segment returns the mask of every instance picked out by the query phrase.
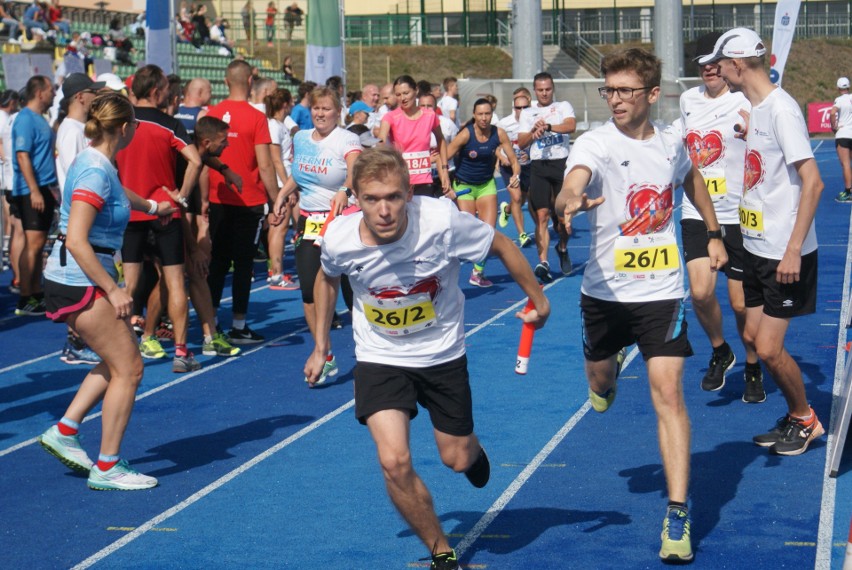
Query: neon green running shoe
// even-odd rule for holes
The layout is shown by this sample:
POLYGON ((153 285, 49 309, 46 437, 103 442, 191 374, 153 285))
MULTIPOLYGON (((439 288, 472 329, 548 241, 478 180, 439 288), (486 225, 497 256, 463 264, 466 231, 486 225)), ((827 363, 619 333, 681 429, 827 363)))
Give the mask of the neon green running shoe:
POLYGON ((612 404, 615 399, 617 386, 613 385, 605 394, 601 395, 597 394, 589 387, 589 399, 594 410, 599 413, 606 412, 612 404))
POLYGON ((241 351, 241 349, 230 344, 225 334, 217 331, 214 335, 210 343, 202 343, 202 354, 206 356, 219 356, 230 357, 238 355, 241 351))
POLYGON ((663 523, 663 528, 661 536, 662 544, 659 556, 664 561, 674 563, 687 563, 693 560, 693 552, 691 547, 690 530, 690 521, 687 511, 677 507, 669 507, 663 523))
POLYGON ((500 202, 498 219, 499 227, 504 228, 508 225, 510 214, 510 209, 508 201, 500 202))
POLYGON ((166 358, 167 354, 158 339, 154 336, 150 336, 139 345, 141 355, 145 358, 152 359, 166 358))
POLYGON ((427 561, 431 560, 430 570, 460 570, 459 562, 454 549, 449 552, 437 553, 433 552, 431 556, 420 560, 427 561))

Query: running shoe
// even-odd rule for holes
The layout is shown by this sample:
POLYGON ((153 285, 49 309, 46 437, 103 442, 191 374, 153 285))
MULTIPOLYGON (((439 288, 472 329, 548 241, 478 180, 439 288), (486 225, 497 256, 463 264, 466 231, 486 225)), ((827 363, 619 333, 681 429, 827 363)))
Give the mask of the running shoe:
POLYGON ((460 570, 460 567, 458 559, 454 550, 443 553, 435 553, 434 548, 431 557, 420 559, 426 561, 431 559, 430 570, 460 570))
POLYGON ((154 335, 161 341, 174 341, 175 336, 172 322, 166 318, 162 318, 154 335))
POLYGON ((74 347, 71 343, 66 341, 65 345, 62 350, 60 360, 67 364, 72 365, 84 364, 91 365, 96 365, 101 362, 101 358, 92 350, 86 346, 79 348, 74 347))
POLYGON ((58 428, 55 424, 37 438, 41 446, 47 451, 59 459, 63 464, 72 469, 83 472, 87 472, 93 467, 93 463, 81 446, 79 437, 78 435, 68 436, 62 435, 58 428))
MULTIPOLYGON (((332 355, 332 360, 325 362, 323 369, 317 381, 314 385, 319 385, 325 383, 328 377, 332 377, 336 376, 339 372, 338 363, 337 365, 336 357, 332 355)), ((308 378, 306 377, 304 382, 308 382, 308 378)))
POLYGON ((192 352, 187 352, 186 356, 180 356, 176 355, 173 360, 173 373, 185 373, 201 369, 201 365, 195 358, 192 352))
POLYGON ((627 355, 627 347, 622 347, 619 351, 616 356, 616 380, 618 379, 622 370, 623 365, 627 355))
POLYGON ((131 316, 131 325, 135 334, 141 338, 144 334, 145 321, 144 317, 137 315, 131 316))
POLYGON ((272 290, 284 290, 288 291, 293 290, 298 290, 300 287, 298 281, 288 274, 270 276, 268 282, 270 283, 269 288, 272 290))
POLYGON ((240 348, 232 346, 223 332, 218 331, 214 334, 211 343, 202 343, 202 354, 206 356, 221 356, 230 357, 238 355, 241 351, 240 348))
POLYGON ((825 431, 812 408, 810 409, 812 417, 810 422, 806 423, 799 418, 790 418, 787 428, 781 435, 777 442, 769 450, 775 454, 788 456, 799 455, 806 451, 811 441, 823 435, 825 431))
POLYGON ((729 346, 727 354, 721 355, 717 354, 715 350, 709 362, 708 370, 701 382, 701 388, 706 391, 717 391, 724 387, 725 383, 725 374, 736 364, 736 358, 729 346))
POLYGON ((521 233, 518 238, 519 244, 521 248, 525 248, 529 247, 534 243, 532 238, 526 233, 521 233))
POLYGON ((480 451, 475 462, 471 466, 464 474, 471 484, 477 488, 484 488, 490 479, 490 461, 484 448, 480 447, 480 451))
POLYGON ((46 311, 46 307, 43 299, 38 299, 34 297, 31 297, 21 306, 15 309, 15 316, 40 316, 44 315, 46 311))
POLYGON ((565 250, 561 250, 557 244, 555 249, 560 263, 560 268, 564 276, 565 275, 569 275, 573 269, 573 266, 571 261, 570 256, 567 250, 567 245, 565 250))
POLYGON ((343 323, 341 318, 339 314, 335 311, 333 314, 333 316, 331 324, 331 328, 337 330, 342 329, 343 327, 343 323))
POLYGON ((590 403, 595 411, 599 413, 603 413, 607 411, 614 401, 616 396, 617 386, 615 383, 609 390, 602 395, 596 394, 590 387, 588 391, 590 403))
POLYGON ((744 376, 745 380, 745 389, 741 400, 746 403, 760 403, 766 401, 766 394, 763 385, 763 378, 762 369, 758 368, 756 375, 749 372, 749 366, 747 362, 744 376))
POLYGON ((145 358, 152 359, 157 359, 166 358, 167 354, 163 348, 159 340, 154 336, 151 336, 141 342, 139 346, 141 355, 145 358))
POLYGON ((852 203, 852 191, 845 189, 835 196, 835 201, 841 203, 852 203))
POLYGON ((492 287, 493 283, 485 277, 483 272, 473 270, 470 276, 469 281, 470 284, 478 287, 485 288, 492 287))
POLYGON ((692 561, 693 557, 690 535, 690 521, 687 511, 677 507, 669 507, 663 523, 663 528, 661 536, 662 544, 659 555, 663 561, 673 563, 687 563, 692 561))
POLYGON ((87 483, 89 488, 95 490, 118 490, 125 491, 151 489, 159 484, 156 478, 144 475, 131 468, 125 460, 121 460, 111 468, 105 471, 101 471, 95 464, 91 469, 87 483))
POLYGON ((757 445, 763 447, 771 447, 781 439, 782 435, 786 432, 789 425, 792 421, 789 415, 785 415, 777 420, 775 426, 769 430, 769 432, 753 437, 753 442, 757 445))
POLYGON ((553 282, 553 278, 550 272, 550 267, 548 261, 541 261, 535 266, 534 272, 535 276, 543 283, 547 284, 553 282))
POLYGON ((265 339, 264 337, 254 332, 247 325, 241 329, 232 328, 228 334, 228 339, 231 344, 241 345, 262 343, 265 339))
POLYGON ((506 201, 500 202, 499 210, 498 223, 501 228, 505 228, 508 224, 510 213, 509 203, 506 201))

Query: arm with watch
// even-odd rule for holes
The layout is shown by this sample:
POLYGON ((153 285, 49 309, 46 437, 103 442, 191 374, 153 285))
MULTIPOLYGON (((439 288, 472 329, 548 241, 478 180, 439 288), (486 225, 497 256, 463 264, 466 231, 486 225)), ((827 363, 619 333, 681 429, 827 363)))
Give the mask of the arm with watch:
POLYGON ((718 223, 713 204, 702 175, 696 167, 692 165, 690 171, 683 182, 684 191, 701 216, 707 228, 708 244, 707 248, 712 270, 719 270, 727 263, 728 258, 723 241, 724 234, 722 226, 718 223))

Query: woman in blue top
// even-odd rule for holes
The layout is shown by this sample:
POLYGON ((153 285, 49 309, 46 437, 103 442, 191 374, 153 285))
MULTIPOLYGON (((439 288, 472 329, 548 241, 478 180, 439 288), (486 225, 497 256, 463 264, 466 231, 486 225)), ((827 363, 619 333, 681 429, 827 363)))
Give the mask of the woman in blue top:
MULTIPOLYGON (((510 180, 510 186, 517 189, 520 179, 520 167, 507 134, 503 129, 491 124, 493 112, 490 102, 483 97, 475 102, 473 109, 473 119, 466 123, 449 145, 448 156, 456 156, 455 180, 453 186, 458 199, 458 206, 460 210, 471 214, 494 227, 497 219, 497 190, 494 175, 497 158, 497 148, 501 147, 509 159, 513 175, 510 180)), ((469 282, 473 285, 481 287, 489 287, 494 284, 483 275, 485 259, 475 264, 469 282)))
POLYGON ((113 253, 120 249, 131 208, 160 216, 170 216, 175 210, 169 203, 146 200, 122 187, 114 163, 116 152, 127 146, 135 134, 137 125, 132 105, 118 93, 107 93, 94 98, 84 132, 92 144, 73 161, 67 176, 60 213, 60 235, 49 257, 45 271, 45 296, 48 317, 58 322, 66 321, 103 360, 86 377, 62 419, 38 438, 41 445, 68 467, 89 473, 88 487, 99 490, 136 490, 157 486, 157 479, 135 472, 119 456, 120 445, 129 420, 143 368, 135 335, 129 323, 133 301, 129 293, 117 285, 113 253), (102 400, 102 437, 98 462, 94 465, 80 445, 77 432, 87 413, 102 400))

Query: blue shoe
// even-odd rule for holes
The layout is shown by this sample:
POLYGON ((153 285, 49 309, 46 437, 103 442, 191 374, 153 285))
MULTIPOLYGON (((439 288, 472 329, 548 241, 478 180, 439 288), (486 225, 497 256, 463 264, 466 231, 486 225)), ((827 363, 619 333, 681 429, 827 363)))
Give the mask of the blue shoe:
POLYGON ((60 433, 57 426, 53 424, 50 428, 37 438, 41 446, 48 452, 56 457, 66 466, 78 471, 87 472, 92 468, 93 463, 81 446, 79 435, 65 436, 60 433))
POLYGON ((69 365, 76 365, 80 364, 95 365, 99 364, 103 360, 92 350, 86 346, 80 349, 76 348, 67 341, 61 353, 60 360, 69 365))

